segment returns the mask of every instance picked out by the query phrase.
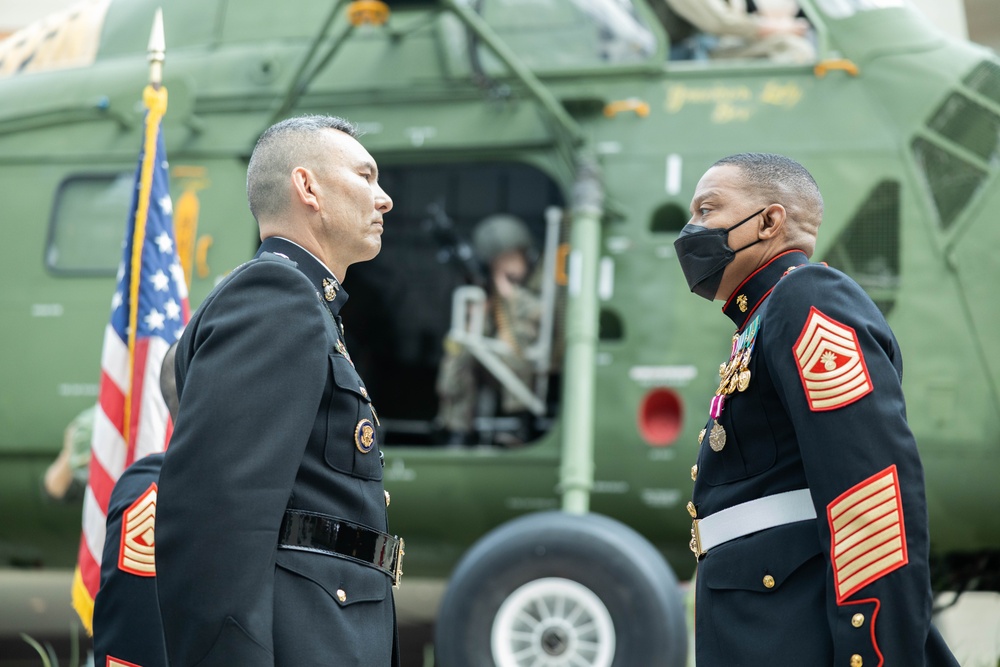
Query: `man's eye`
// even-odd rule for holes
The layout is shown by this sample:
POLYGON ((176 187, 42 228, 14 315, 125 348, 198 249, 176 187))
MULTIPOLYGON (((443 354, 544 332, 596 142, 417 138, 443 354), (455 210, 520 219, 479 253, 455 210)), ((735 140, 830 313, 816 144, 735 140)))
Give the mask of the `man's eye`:
POLYGON ((698 209, 699 214, 703 216, 707 215, 710 211, 710 209, 705 208, 702 208, 698 209))

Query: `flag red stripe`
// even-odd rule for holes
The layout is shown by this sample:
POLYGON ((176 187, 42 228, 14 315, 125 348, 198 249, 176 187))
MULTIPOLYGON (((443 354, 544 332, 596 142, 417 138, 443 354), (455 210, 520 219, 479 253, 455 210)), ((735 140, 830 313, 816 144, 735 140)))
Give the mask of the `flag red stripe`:
POLYGON ((142 398, 145 387, 145 375, 147 356, 149 345, 149 338, 144 338, 135 341, 133 369, 131 380, 132 392, 130 398, 131 402, 129 432, 125 463, 126 468, 135 461, 136 445, 140 437, 139 426, 141 422, 142 404, 142 398))
POLYGON ((119 433, 123 434, 124 409, 123 409, 125 397, 121 389, 114 381, 108 373, 102 369, 102 373, 99 394, 99 398, 100 408, 119 433))

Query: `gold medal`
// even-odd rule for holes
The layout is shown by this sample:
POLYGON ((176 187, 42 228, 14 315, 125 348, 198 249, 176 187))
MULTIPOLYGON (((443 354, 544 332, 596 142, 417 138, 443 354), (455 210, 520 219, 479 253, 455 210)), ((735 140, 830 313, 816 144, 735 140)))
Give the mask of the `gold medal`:
POLYGON ((715 422, 711 429, 709 436, 709 443, 712 450, 719 453, 724 447, 726 442, 726 433, 724 428, 717 422, 715 422))
POLYGON ((744 369, 739 373, 737 387, 740 392, 745 391, 748 387, 750 382, 751 374, 748 369, 744 369))

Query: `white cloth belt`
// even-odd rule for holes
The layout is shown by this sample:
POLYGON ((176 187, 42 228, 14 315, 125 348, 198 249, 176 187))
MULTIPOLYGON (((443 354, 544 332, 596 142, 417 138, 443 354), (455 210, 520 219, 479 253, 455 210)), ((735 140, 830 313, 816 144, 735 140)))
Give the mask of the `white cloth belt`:
POLYGON ((811 497, 810 490, 806 488, 767 496, 733 506, 715 513, 703 519, 693 520, 691 548, 697 558, 706 553, 711 549, 731 540, 763 530, 791 523, 813 519, 817 516, 811 497))

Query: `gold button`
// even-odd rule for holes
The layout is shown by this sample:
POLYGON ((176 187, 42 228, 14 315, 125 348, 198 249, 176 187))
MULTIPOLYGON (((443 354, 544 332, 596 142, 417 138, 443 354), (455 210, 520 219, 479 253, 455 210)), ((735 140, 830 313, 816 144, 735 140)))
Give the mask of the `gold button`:
POLYGON ((863 614, 858 613, 853 616, 851 622, 854 628, 860 628, 864 624, 865 618, 863 614))
POLYGON ((384 489, 385 503, 387 508, 390 504, 390 495, 388 491, 384 489))
POLYGON ((696 464, 691 467, 691 480, 696 481, 698 473, 698 465, 696 464))
POLYGON ((346 602, 347 598, 347 596, 346 592, 342 589, 338 589, 336 593, 337 597, 337 598, 341 603, 346 602))
POLYGON ((863 667, 863 661, 862 657, 858 654, 854 654, 851 658, 850 663, 850 667, 863 667))
POLYGON ((698 438, 698 443, 700 446, 704 439, 705 435, 707 431, 704 427, 699 433, 698 438))
POLYGON ((765 588, 772 589, 775 585, 775 581, 772 575, 765 575, 762 581, 765 588))
POLYGON ((695 506, 691 500, 687 504, 687 510, 692 518, 697 518, 697 511, 695 506))

